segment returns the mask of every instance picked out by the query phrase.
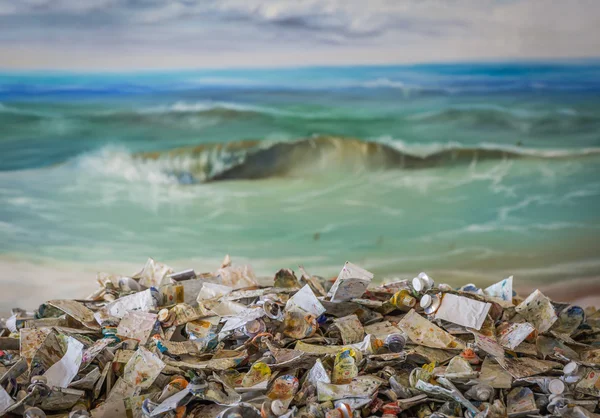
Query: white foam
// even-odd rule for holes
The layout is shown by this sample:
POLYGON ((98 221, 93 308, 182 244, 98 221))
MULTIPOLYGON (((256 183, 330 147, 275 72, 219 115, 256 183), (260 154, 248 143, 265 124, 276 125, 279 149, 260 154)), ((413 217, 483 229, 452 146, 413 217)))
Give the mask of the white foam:
POLYGON ((165 164, 158 160, 145 160, 134 158, 129 151, 124 148, 115 146, 106 146, 97 151, 81 155, 74 162, 79 170, 83 171, 88 174, 92 174, 121 179, 130 182, 144 182, 152 184, 179 184, 176 176, 165 173, 165 164))
POLYGON ((404 89, 408 87, 403 82, 399 81, 394 81, 387 78, 377 78, 379 79, 370 80, 363 83, 363 86, 372 88, 389 87, 393 88, 404 89))

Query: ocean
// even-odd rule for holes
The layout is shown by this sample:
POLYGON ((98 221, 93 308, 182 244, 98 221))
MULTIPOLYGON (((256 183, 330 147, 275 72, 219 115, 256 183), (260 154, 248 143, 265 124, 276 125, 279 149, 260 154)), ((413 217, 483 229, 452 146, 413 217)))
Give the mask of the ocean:
POLYGON ((516 282, 532 286, 600 275, 600 62, 532 62, 223 70, 87 74, 51 72, 0 73, 0 263, 3 289, 0 296, 0 313, 16 306, 31 308, 48 298, 85 296, 84 291, 95 289, 95 270, 133 275, 150 256, 177 269, 216 270, 225 254, 231 254, 234 264, 250 263, 259 275, 273 275, 278 268, 303 266, 312 274, 335 275, 347 259, 372 271, 378 276, 410 278, 422 271, 451 284, 490 283, 514 274, 516 282))

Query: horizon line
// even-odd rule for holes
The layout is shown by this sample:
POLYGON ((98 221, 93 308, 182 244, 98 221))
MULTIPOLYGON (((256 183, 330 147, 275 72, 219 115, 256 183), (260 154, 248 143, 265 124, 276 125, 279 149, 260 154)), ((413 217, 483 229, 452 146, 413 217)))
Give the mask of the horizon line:
POLYGON ((598 56, 570 57, 560 57, 504 58, 489 58, 456 60, 424 61, 389 63, 325 64, 291 65, 275 65, 267 66, 261 65, 251 66, 243 65, 194 67, 168 68, 142 68, 120 69, 116 68, 110 69, 66 69, 47 67, 49 68, 20 68, 0 67, 0 75, 29 73, 30 74, 42 73, 67 74, 113 74, 166 73, 208 71, 232 71, 281 70, 349 68, 364 67, 416 67, 432 65, 476 65, 501 64, 587 64, 596 62, 600 64, 600 55, 598 56))

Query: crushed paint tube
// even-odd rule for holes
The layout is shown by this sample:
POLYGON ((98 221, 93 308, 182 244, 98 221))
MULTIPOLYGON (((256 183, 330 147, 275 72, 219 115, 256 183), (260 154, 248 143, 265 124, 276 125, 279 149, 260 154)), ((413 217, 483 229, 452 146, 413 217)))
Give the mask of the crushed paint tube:
POLYGON ((538 290, 536 290, 526 298, 522 303, 515 307, 515 311, 525 318, 529 322, 540 332, 545 332, 551 328, 552 326, 558 319, 556 312, 550 300, 538 290))
POLYGON ((317 332, 318 326, 317 318, 313 315, 308 313, 304 313, 300 311, 286 311, 284 317, 284 322, 283 334, 294 339, 304 339, 312 336, 317 332))
POLYGON ((509 418, 514 418, 536 414, 539 412, 535 400, 533 393, 528 387, 517 387, 510 391, 507 396, 507 413, 509 418))
POLYGON ((155 314, 144 312, 132 311, 126 313, 120 322, 117 328, 117 335, 121 338, 129 338, 137 340, 142 344, 145 344, 148 340, 157 320, 157 315, 155 314))
POLYGON ((420 380, 417 381, 415 388, 426 393, 452 399, 460 403, 472 414, 477 414, 478 410, 471 402, 466 399, 458 389, 447 380, 441 377, 437 379, 440 385, 436 385, 420 380), (443 381, 443 387, 441 386, 443 381))
POLYGON ((358 360, 356 351, 350 348, 346 348, 337 353, 334 361, 334 365, 331 379, 334 384, 341 384, 350 383, 358 374, 357 360, 358 360))
POLYGON ((499 389, 509 389, 512 387, 512 383, 513 379, 511 375, 502 368, 502 367, 489 357, 487 357, 484 361, 481 368, 479 378, 480 381, 488 384, 494 388, 499 389))
POLYGON ((83 304, 79 302, 72 300, 53 300, 46 302, 50 305, 64 312, 87 327, 94 329, 98 329, 98 326, 95 322, 94 313, 83 304))
POLYGON ((319 381, 317 385, 318 400, 321 402, 328 401, 333 401, 351 398, 365 398, 369 399, 377 390, 383 382, 381 379, 369 376, 360 376, 354 379, 353 379, 351 383, 338 385, 319 381))
POLYGON ((473 369, 467 360, 466 360, 460 356, 454 356, 450 361, 443 372, 443 376, 449 379, 465 379, 474 378, 478 375, 473 369))
POLYGON ((558 333, 570 335, 585 321, 585 313, 584 309, 578 306, 561 303, 553 303, 553 306, 558 316, 557 321, 552 325, 551 330, 558 333))
POLYGON ((550 361, 531 358, 511 358, 507 357, 499 364, 516 379, 532 376, 548 372, 554 368, 559 368, 560 363, 550 361))
POLYGON ((413 309, 398 323, 398 327, 415 343, 424 345, 433 348, 456 349, 463 349, 465 344, 445 331, 421 316, 413 309))
POLYGON ((360 321, 355 314, 351 315, 334 320, 332 327, 335 327, 338 331, 344 345, 352 344, 357 343, 363 340, 364 336, 364 329, 360 321))
POLYGON ((125 366, 123 376, 123 380, 127 383, 133 386, 144 389, 149 388, 165 366, 164 362, 155 354, 151 352, 142 346, 140 346, 133 356, 129 360, 125 366))
POLYGON ((436 319, 442 319, 462 326, 479 330, 483 324, 491 307, 491 303, 484 303, 465 297, 447 293, 442 300, 439 308, 435 314, 436 319))
POLYGON ((582 378, 575 387, 575 390, 580 393, 589 395, 597 397, 600 397, 600 370, 589 368, 591 369, 586 370, 582 378))
POLYGON ((495 339, 476 332, 472 330, 472 333, 475 339, 475 344, 477 347, 496 359, 497 361, 502 362, 505 356, 505 352, 501 345, 497 343, 495 339))
POLYGON ((497 329, 499 344, 508 349, 513 350, 523 342, 535 330, 534 326, 527 322, 521 323, 505 323, 497 329))

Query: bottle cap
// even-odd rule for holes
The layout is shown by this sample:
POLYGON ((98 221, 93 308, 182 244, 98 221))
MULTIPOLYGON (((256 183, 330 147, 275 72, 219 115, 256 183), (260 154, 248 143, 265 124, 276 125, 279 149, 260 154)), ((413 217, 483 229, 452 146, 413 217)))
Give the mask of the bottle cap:
POLYGON ((559 395, 563 393, 565 389, 565 385, 564 384, 561 380, 557 379, 552 379, 548 385, 548 388, 551 394, 559 395))
POLYGON ((424 309, 430 306, 432 302, 432 298, 430 295, 426 294, 427 295, 423 295, 420 301, 420 307, 424 309))
POLYGON ((265 322, 260 319, 256 319, 248 322, 246 324, 243 329, 245 334, 250 337, 253 337, 265 331, 266 330, 266 326, 265 322))
POLYGON ((426 273, 422 272, 417 277, 413 278, 412 283, 414 289, 418 292, 424 291, 432 288, 434 284, 434 282, 426 273))
POLYGON ((276 399, 272 401, 271 406, 271 410, 275 415, 279 416, 285 414, 287 411, 287 409, 282 401, 278 399, 276 399))
POLYGON ((563 369, 563 373, 566 375, 571 375, 577 373, 578 369, 578 364, 574 362, 571 362, 566 365, 565 365, 563 369))
POLYGON ((427 307, 423 308, 425 313, 428 315, 435 313, 439 308, 441 304, 441 299, 439 295, 432 295, 434 296, 430 296, 431 300, 427 307))
POLYGON ((416 278, 413 278, 412 283, 413 288, 418 292, 422 291, 425 287, 425 282, 418 277, 414 277, 416 278))
POLYGON ((271 318, 272 319, 279 319, 279 318, 281 314, 281 308, 275 301, 268 299, 266 300, 265 300, 263 305, 263 309, 267 317, 271 318))
POLYGON ((398 333, 394 333, 388 335, 385 340, 385 344, 391 352, 399 352, 403 350, 406 343, 406 337, 402 334, 398 333))
POLYGON ((37 376, 32 376, 30 380, 32 384, 38 383, 47 384, 47 377, 42 375, 35 375, 37 376))
POLYGON ((158 321, 162 323, 167 321, 170 315, 170 311, 167 309, 161 309, 158 313, 158 321))

